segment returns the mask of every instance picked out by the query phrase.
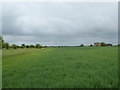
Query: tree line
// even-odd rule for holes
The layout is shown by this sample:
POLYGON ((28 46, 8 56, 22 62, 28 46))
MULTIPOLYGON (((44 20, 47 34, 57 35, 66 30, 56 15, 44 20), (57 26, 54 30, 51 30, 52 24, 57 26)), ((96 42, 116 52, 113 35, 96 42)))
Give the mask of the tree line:
MULTIPOLYGON (((6 42, 5 43, 3 38, 4 37, 0 36, 0 48, 4 48, 8 49, 11 48, 15 49, 20 48, 43 48, 43 47, 42 45, 38 44, 34 45, 29 45, 21 44, 21 46, 14 44, 10 45, 10 44, 6 42)), ((44 46, 45 47, 46 47, 48 46, 44 46)))
MULTIPOLYGON (((22 48, 44 48, 42 47, 46 48, 48 46, 43 46, 39 44, 33 45, 29 45, 21 44, 20 46, 15 44, 10 45, 9 43, 4 42, 4 40, 2 36, 0 36, 0 49, 3 48, 9 49, 10 48, 15 48, 13 49, 22 48)), ((103 42, 102 42, 100 46, 114 46, 111 44, 107 44, 103 42)), ((85 47, 85 45, 83 44, 80 45, 76 47, 85 47)), ((55 47, 60 47, 58 48, 63 47, 67 47, 65 46, 52 46, 55 47)), ((88 46, 92 47, 90 46, 96 46, 91 44, 88 46)), ((120 46, 120 44, 116 45, 119 46, 120 46)))

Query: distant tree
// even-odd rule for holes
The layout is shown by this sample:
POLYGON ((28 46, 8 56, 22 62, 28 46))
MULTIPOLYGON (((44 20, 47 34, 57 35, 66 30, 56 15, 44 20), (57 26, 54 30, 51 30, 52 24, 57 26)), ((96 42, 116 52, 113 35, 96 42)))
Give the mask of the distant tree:
POLYGON ((111 44, 106 44, 106 46, 114 46, 111 44))
POLYGON ((35 46, 33 45, 28 46, 31 48, 35 48, 35 46))
POLYGON ((58 46, 59 49, 61 46, 58 46))
POLYGON ((0 36, 0 49, 5 48, 5 44, 4 40, 2 36, 0 36))
POLYGON ((102 42, 101 45, 102 46, 106 46, 106 43, 102 42))
POLYGON ((21 46, 17 45, 17 48, 21 48, 21 46))
POLYGON ((4 46, 6 49, 9 49, 9 43, 5 43, 4 46))
POLYGON ((25 44, 23 44, 22 43, 21 48, 25 48, 25 44))
POLYGON ((81 44, 80 47, 84 47, 84 44, 81 44))
POLYGON ((9 48, 12 48, 12 46, 9 46, 9 48))
POLYGON ((36 44, 35 47, 37 48, 41 48, 43 47, 39 44, 36 44))
POLYGON ((44 47, 47 48, 47 46, 44 47))
POLYGON ((90 46, 93 46, 91 43, 90 46))
POLYGON ((16 44, 12 44, 12 48, 16 49, 17 47, 17 45, 16 44))
POLYGON ((2 43, 2 48, 5 48, 5 43, 2 43))
POLYGON ((90 44, 91 47, 94 45, 90 44))
POLYGON ((42 46, 41 44, 39 48, 42 48, 42 46))
POLYGON ((2 48, 2 44, 3 38, 4 37, 0 36, 0 50, 2 48))
POLYGON ((2 35, 1 37, 0 35, 0 42, 3 38, 2 35))
POLYGON ((29 48, 31 46, 27 45, 26 44, 26 48, 29 48))

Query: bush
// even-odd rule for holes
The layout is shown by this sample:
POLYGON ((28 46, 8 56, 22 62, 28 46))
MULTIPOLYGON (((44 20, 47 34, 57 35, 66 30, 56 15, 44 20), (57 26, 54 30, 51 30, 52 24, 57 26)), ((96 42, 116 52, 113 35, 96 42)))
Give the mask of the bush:
POLYGON ((106 43, 102 42, 101 45, 102 46, 106 46, 106 43))
POLYGON ((80 47, 84 47, 83 43, 82 45, 81 43, 80 47))
POLYGON ((17 45, 13 44, 12 43, 12 48, 17 49, 17 45))
POLYGON ((29 48, 31 46, 27 45, 26 44, 26 48, 29 48))

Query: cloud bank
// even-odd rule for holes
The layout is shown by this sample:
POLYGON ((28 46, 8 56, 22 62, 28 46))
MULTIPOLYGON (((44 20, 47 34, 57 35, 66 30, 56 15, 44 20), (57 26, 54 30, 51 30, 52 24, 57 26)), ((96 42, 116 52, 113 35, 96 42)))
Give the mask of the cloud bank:
POLYGON ((24 43, 29 44, 33 44, 40 43, 43 45, 80 45, 81 43, 86 44, 92 44, 95 42, 106 42, 116 44, 118 43, 118 16, 117 3, 93 3, 95 2, 87 3, 78 2, 80 3, 75 3, 71 2, 73 3, 3 3, 2 6, 2 33, 4 37, 6 42, 18 44, 24 43))

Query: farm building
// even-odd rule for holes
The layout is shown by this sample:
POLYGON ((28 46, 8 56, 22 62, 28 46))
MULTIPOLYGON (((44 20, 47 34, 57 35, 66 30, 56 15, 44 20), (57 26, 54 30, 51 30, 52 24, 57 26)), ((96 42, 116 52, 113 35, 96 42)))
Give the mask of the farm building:
POLYGON ((102 44, 98 42, 99 43, 94 43, 94 46, 102 46, 102 44))

